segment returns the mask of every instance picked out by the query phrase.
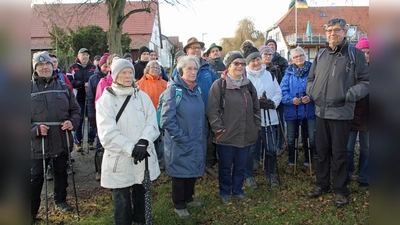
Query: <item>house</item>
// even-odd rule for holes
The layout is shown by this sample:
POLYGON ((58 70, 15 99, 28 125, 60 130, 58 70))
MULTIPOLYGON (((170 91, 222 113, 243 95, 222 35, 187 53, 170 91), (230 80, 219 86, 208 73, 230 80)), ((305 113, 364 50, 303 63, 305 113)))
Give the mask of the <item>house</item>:
MULTIPOLYGON (((43 50, 50 51, 55 50, 51 45, 51 40, 48 32, 53 24, 64 29, 68 27, 74 30, 79 26, 84 26, 92 24, 100 26, 107 32, 108 26, 107 10, 105 2, 99 3, 71 4, 33 4, 31 8, 31 51, 34 52, 43 50)), ((134 13, 124 22, 122 32, 128 33, 132 40, 131 45, 131 53, 136 60, 138 57, 138 51, 141 46, 146 46, 156 51, 160 60, 166 57, 161 49, 163 48, 163 44, 160 21, 157 4, 151 4, 151 13, 143 12, 134 13)), ((125 14, 133 9, 142 8, 143 1, 126 1, 125 14)))
POLYGON ((183 50, 183 43, 179 41, 179 37, 177 36, 170 36, 168 37, 164 35, 162 35, 162 40, 163 48, 161 51, 161 55, 166 56, 161 59, 159 58, 160 63, 167 69, 169 69, 174 63, 174 59, 173 58, 176 52, 182 50, 183 50))
POLYGON ((351 44, 355 45, 359 39, 368 35, 369 29, 369 6, 331 6, 329 7, 319 7, 297 8, 293 7, 271 27, 267 31, 266 37, 275 39, 277 43, 277 51, 284 57, 289 58, 289 50, 299 46, 304 48, 308 56, 308 61, 313 61, 320 48, 325 48, 325 44, 327 43, 325 32, 323 25, 331 18, 339 17, 344 18, 349 25, 348 36, 351 44), (307 34, 307 25, 310 24, 312 32, 311 34, 307 34))

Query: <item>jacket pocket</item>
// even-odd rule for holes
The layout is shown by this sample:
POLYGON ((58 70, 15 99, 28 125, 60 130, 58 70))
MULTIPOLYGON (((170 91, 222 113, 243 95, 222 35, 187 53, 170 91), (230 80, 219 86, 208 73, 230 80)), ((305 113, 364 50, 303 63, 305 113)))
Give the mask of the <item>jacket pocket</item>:
POLYGON ((118 163, 120 156, 117 156, 115 159, 113 167, 113 172, 115 173, 117 169, 118 163))
POLYGON ((37 94, 39 95, 32 96, 31 99, 31 114, 33 115, 42 114, 45 109, 44 105, 43 107, 44 102, 44 98, 43 95, 37 94))

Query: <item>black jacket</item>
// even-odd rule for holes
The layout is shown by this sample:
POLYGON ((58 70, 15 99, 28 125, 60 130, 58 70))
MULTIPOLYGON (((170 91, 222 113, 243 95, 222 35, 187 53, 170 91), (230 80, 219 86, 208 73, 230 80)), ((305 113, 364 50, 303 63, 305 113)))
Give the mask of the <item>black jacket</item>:
POLYGON ((95 108, 95 104, 96 90, 99 82, 101 78, 104 78, 108 75, 106 74, 102 74, 100 67, 97 65, 94 73, 89 79, 88 84, 87 103, 87 114, 89 118, 91 118, 95 117, 96 113, 95 108))
POLYGON ((135 80, 140 80, 143 76, 144 70, 148 62, 149 61, 144 61, 138 60, 138 62, 134 64, 135 74, 135 80))
MULTIPOLYGON (((280 71, 282 75, 284 75, 286 70, 288 67, 288 61, 284 58, 278 53, 275 53, 275 55, 272 60, 272 62, 273 64, 278 66, 280 71)), ((279 85, 282 78, 280 80, 278 77, 278 81, 279 85)))
MULTIPOLYGON (((78 127, 81 116, 80 112, 81 110, 70 87, 64 83, 57 80, 57 74, 53 72, 53 76, 47 81, 42 77, 38 77, 35 73, 31 82, 31 159, 42 159, 42 137, 37 135, 37 133, 40 124, 46 124, 46 122, 63 122, 67 120, 70 120, 75 130, 78 127)), ((67 150, 66 131, 61 130, 61 125, 47 125, 51 128, 48 131, 47 136, 44 135, 46 158, 54 158, 68 153, 67 150)), ((68 132, 69 138, 69 143, 72 151, 73 141, 73 137, 71 132, 68 132)))
POLYGON ((93 74, 95 72, 96 66, 91 63, 93 62, 89 61, 88 63, 84 68, 78 59, 76 59, 76 63, 75 63, 71 65, 70 66, 68 70, 69 73, 73 74, 73 76, 68 76, 68 77, 72 84, 75 89, 77 89, 77 93, 76 98, 78 102, 84 102, 86 97, 86 94, 84 86, 85 84, 93 74))

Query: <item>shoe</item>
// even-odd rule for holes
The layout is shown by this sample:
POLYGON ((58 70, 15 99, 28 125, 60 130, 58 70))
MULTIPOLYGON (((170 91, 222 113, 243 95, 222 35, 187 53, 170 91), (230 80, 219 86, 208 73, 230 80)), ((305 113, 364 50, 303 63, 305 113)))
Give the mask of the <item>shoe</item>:
POLYGON ((286 170, 286 173, 290 174, 294 174, 294 165, 289 165, 286 170))
POLYGON ((253 166, 253 170, 258 170, 259 168, 259 161, 255 161, 253 166))
POLYGON ((98 181, 102 180, 101 179, 101 173, 100 172, 96 172, 95 176, 95 180, 98 181))
POLYGON ((305 167, 309 167, 310 164, 308 162, 304 162, 303 164, 305 167))
POLYGON ((165 169, 165 165, 164 160, 163 160, 159 162, 159 167, 161 171, 164 171, 165 169))
POLYGON ((247 196, 248 195, 242 194, 238 195, 233 195, 235 198, 243 202, 245 202, 251 199, 247 196))
POLYGON ((246 179, 246 183, 247 187, 254 189, 257 189, 258 187, 257 185, 254 177, 249 177, 247 178, 246 179))
POLYGON ((348 201, 346 197, 340 194, 336 194, 335 199, 335 204, 337 207, 341 207, 349 203, 348 202, 348 201))
POLYGON ((221 196, 221 203, 224 205, 230 205, 232 204, 232 200, 230 196, 228 195, 224 196, 221 196))
POLYGON ((202 203, 198 201, 192 200, 194 201, 188 202, 187 201, 187 206, 192 207, 198 207, 202 206, 202 203))
POLYGON ((75 151, 78 152, 83 152, 83 149, 81 144, 75 144, 75 151))
POLYGON ((88 142, 88 146, 89 150, 95 150, 94 142, 88 142))
POLYGON ((54 175, 53 171, 51 167, 48 167, 48 169, 46 175, 46 180, 49 181, 53 180, 54 176, 54 175))
POLYGON ((267 178, 267 183, 271 185, 273 187, 278 186, 279 184, 279 182, 276 178, 275 174, 270 174, 270 178, 268 175, 267 178))
POLYGON ((63 203, 56 204, 56 209, 58 210, 62 213, 67 213, 65 212, 71 211, 73 210, 71 206, 67 203, 65 202, 61 202, 63 203))
POLYGON ((310 170, 308 166, 304 168, 304 173, 307 175, 313 175, 313 172, 312 169, 310 174, 310 170))
POLYGON ((72 169, 68 164, 67 166, 67 173, 68 175, 72 175, 72 173, 75 174, 74 170, 73 172, 72 169))
POLYGON ((187 209, 178 209, 174 208, 174 211, 179 217, 184 219, 190 217, 190 215, 187 209))
POLYGON ((283 154, 285 149, 283 148, 277 148, 276 152, 276 156, 278 156, 278 157, 282 155, 283 154))
POLYGON ((307 196, 310 198, 315 198, 327 193, 331 192, 330 191, 328 188, 328 190, 324 190, 320 187, 316 186, 318 187, 315 187, 314 189, 307 193, 307 196))

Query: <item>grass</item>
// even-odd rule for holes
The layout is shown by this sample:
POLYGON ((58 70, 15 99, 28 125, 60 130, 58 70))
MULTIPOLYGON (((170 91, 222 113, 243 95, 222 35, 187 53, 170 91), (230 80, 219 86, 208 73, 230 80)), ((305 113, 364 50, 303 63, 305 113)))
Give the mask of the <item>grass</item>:
MULTIPOLYGON (((255 171, 256 180, 259 188, 254 190, 244 186, 245 193, 252 199, 248 202, 239 202, 234 200, 233 204, 228 206, 221 205, 219 195, 218 180, 206 174, 196 180, 195 193, 194 199, 202 202, 204 206, 197 208, 188 208, 191 215, 189 219, 184 220, 175 215, 171 198, 171 179, 163 172, 159 178, 153 182, 152 190, 153 224, 168 225, 187 224, 191 225, 210 224, 220 225, 233 224, 251 225, 256 224, 333 224, 369 224, 369 190, 358 186, 357 182, 353 181, 349 183, 350 194, 349 199, 349 204, 341 208, 334 207, 334 195, 330 193, 315 199, 309 199, 306 195, 307 191, 314 187, 315 177, 311 178, 300 170, 296 177, 285 173, 287 162, 287 156, 278 157, 281 188, 275 187, 271 190, 266 180, 265 175, 261 170, 255 171)), ((110 191, 105 191, 79 203, 81 219, 77 220, 75 211, 65 215, 52 213, 49 220, 56 224, 113 224, 113 206, 110 191)))

